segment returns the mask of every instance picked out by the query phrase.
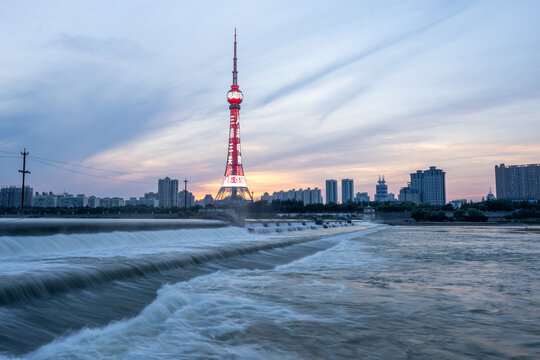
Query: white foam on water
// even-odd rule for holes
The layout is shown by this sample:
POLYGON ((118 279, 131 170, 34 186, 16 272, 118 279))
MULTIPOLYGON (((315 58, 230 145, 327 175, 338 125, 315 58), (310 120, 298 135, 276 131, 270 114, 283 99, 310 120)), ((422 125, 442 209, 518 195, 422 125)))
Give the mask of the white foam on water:
MULTIPOLYGON (((266 323, 285 321, 292 318, 305 319, 306 317, 287 308, 271 302, 267 303, 252 300, 243 296, 219 292, 221 285, 228 276, 224 273, 215 273, 189 282, 165 286, 159 290, 158 297, 135 318, 115 323, 100 329, 85 329, 65 338, 60 338, 23 358, 30 359, 52 359, 65 358, 88 359, 135 358, 147 359, 186 358, 243 358, 247 359, 264 358, 269 355, 263 343, 223 346, 232 334, 243 333, 249 327, 261 322, 266 323)), ((274 348, 270 354, 285 359, 294 358, 274 348)))
POLYGON ((83 234, 60 234, 45 236, 20 236, 14 237, 6 236, 0 237, 0 258, 10 258, 26 256, 40 257, 45 256, 70 256, 85 255, 90 252, 98 254, 100 250, 105 250, 103 254, 115 254, 115 250, 122 254, 131 249, 154 249, 161 246, 166 247, 172 243, 176 246, 195 247, 218 243, 228 242, 234 239, 242 239, 250 236, 245 229, 236 227, 226 227, 224 228, 211 228, 189 229, 154 231, 122 232, 83 234))
POLYGON ((385 228, 380 227, 361 231, 337 235, 324 240, 336 240, 337 246, 272 270, 240 270, 222 271, 172 285, 165 285, 159 290, 157 298, 137 316, 131 319, 110 324, 103 328, 81 330, 67 337, 60 338, 23 357, 27 359, 112 359, 166 359, 181 358, 230 359, 234 358, 251 359, 296 359, 299 355, 291 349, 276 347, 272 342, 273 336, 285 337, 293 333, 288 325, 296 323, 315 323, 343 321, 343 314, 326 315, 338 310, 324 309, 325 315, 321 315, 316 310, 303 312, 294 304, 301 304, 303 299, 314 297, 323 302, 330 302, 341 292, 347 291, 343 284, 328 281, 313 276, 321 266, 340 268, 341 256, 353 245, 357 246, 354 251, 359 250, 363 244, 351 240, 365 234, 385 228), (255 335, 256 341, 244 340, 255 335), (298 275, 303 273, 310 274, 304 278, 298 275))

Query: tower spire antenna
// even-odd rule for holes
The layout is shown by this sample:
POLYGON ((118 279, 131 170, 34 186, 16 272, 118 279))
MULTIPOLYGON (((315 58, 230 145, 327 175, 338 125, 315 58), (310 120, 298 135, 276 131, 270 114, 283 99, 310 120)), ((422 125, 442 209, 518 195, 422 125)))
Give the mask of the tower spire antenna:
POLYGON ((234 40, 234 48, 233 67, 233 86, 238 86, 237 79, 238 75, 237 66, 237 46, 236 33, 236 29, 235 27, 234 40))

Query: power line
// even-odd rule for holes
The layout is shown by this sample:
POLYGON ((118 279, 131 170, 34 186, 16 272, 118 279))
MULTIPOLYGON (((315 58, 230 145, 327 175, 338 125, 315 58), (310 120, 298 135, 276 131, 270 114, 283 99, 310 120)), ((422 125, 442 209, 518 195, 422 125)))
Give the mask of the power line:
POLYGON ((150 179, 155 180, 157 179, 154 177, 145 176, 141 175, 137 175, 125 172, 114 170, 100 168, 88 166, 81 165, 72 163, 55 160, 41 157, 37 156, 29 156, 29 158, 33 158, 51 162, 78 167, 107 172, 111 173, 115 173, 123 175, 129 175, 137 177, 150 179))
MULTIPOLYGON (((33 155, 27 155, 28 159, 37 163, 48 166, 83 175, 112 181, 127 182, 131 183, 148 184, 154 185, 157 178, 148 176, 134 174, 126 172, 101 168, 97 167, 88 166, 57 160, 47 158, 33 155), (121 175, 125 175, 145 179, 150 179, 155 181, 151 183, 146 181, 116 179, 113 177, 94 174, 58 165, 52 164, 50 162, 76 167, 100 171, 108 173, 113 173, 121 175)), ((14 155, 0 155, 0 158, 17 158, 21 155, 15 152, 0 150, 0 153, 10 154, 14 155)))
POLYGON ((92 174, 72 169, 67 168, 60 166, 48 163, 38 160, 34 158, 29 157, 29 160, 48 166, 49 166, 61 169, 67 171, 83 175, 99 178, 108 180, 113 181, 126 182, 144 184, 148 184, 155 185, 155 181, 154 183, 138 181, 121 179, 92 174))

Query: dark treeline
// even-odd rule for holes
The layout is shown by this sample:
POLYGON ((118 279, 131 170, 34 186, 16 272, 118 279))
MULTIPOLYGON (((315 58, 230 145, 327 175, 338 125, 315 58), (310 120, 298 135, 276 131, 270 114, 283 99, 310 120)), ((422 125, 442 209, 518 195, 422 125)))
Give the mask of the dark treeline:
MULTIPOLYGON (((52 208, 32 207, 25 207, 24 212, 25 215, 44 216, 75 216, 110 217, 124 217, 127 215, 137 216, 137 215, 149 217, 187 217, 195 215, 202 206, 196 206, 186 209, 177 207, 169 208, 158 208, 144 205, 136 206, 127 206, 119 207, 100 207, 92 208, 88 207, 68 208, 56 207, 52 208)), ((11 207, 7 208, 0 208, 0 215, 18 215, 20 212, 20 208, 11 207)))
MULTIPOLYGON (((509 220, 540 219, 540 203, 522 202, 515 202, 504 200, 495 200, 465 203, 459 209, 455 209, 449 204, 443 206, 405 202, 381 203, 377 202, 363 203, 357 203, 351 202, 343 204, 313 204, 305 205, 301 202, 292 200, 276 200, 272 202, 260 201, 249 203, 242 209, 236 208, 246 216, 271 216, 281 213, 289 214, 346 213, 356 214, 363 213, 366 207, 372 208, 378 213, 406 213, 417 221, 487 221, 486 212, 508 212, 505 218, 509 220)), ((87 207, 79 208, 41 208, 31 207, 25 208, 25 215, 42 216, 67 216, 116 217, 187 217, 196 215, 202 207, 197 206, 186 209, 177 207, 169 208, 158 208, 140 205, 142 206, 105 207, 92 208, 87 207)), ((0 215, 6 215, 11 216, 19 214, 20 208, 11 207, 9 208, 0 208, 0 215)))
POLYGON ((377 213, 410 213, 411 217, 417 221, 458 221, 477 222, 488 221, 485 212, 495 212, 502 211, 511 213, 506 215, 506 219, 540 219, 540 203, 516 202, 504 200, 494 200, 463 204, 460 209, 454 209, 449 203, 443 206, 405 202, 382 203, 376 202, 367 203, 325 204, 312 204, 304 206, 302 202, 291 200, 281 201, 277 200, 270 203, 263 201, 256 201, 247 206, 248 211, 253 214, 297 213, 301 214, 312 213, 362 213, 367 206, 374 208, 377 213))

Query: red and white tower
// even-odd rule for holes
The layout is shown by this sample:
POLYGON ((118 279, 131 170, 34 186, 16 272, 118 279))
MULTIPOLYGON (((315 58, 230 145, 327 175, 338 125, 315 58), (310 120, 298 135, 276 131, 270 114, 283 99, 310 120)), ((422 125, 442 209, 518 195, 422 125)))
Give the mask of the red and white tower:
POLYGON ((236 30, 235 28, 234 47, 233 70, 233 84, 227 94, 227 101, 229 102, 230 116, 229 136, 228 147, 228 152, 224 178, 222 185, 216 197, 217 201, 229 200, 232 201, 241 201, 248 200, 253 201, 252 195, 248 189, 243 169, 241 157, 240 128, 239 117, 240 105, 243 99, 243 95, 239 88, 237 81, 237 53, 236 30))

